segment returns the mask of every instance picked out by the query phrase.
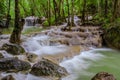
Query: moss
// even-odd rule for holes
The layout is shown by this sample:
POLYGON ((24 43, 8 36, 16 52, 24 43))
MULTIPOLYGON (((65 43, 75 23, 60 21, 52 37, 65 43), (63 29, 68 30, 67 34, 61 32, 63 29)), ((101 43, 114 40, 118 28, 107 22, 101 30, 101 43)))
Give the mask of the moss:
POLYGON ((107 45, 108 46, 114 48, 120 49, 120 23, 116 22, 109 24, 109 27, 106 27, 104 36, 103 36, 105 41, 107 45))
POLYGON ((2 33, 5 34, 11 34, 13 30, 13 27, 9 27, 9 28, 2 29, 2 33))
POLYGON ((32 27, 28 29, 27 29, 21 33, 24 34, 30 34, 35 32, 39 32, 43 30, 42 28, 38 27, 32 27))

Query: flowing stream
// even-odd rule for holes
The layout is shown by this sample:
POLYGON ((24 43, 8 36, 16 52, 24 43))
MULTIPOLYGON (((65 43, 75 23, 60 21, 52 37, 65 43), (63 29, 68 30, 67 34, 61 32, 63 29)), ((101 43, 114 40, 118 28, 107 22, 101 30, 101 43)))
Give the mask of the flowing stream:
MULTIPOLYGON (((114 74, 114 75, 116 78, 118 80, 120 79, 119 74, 120 73, 119 69, 120 65, 119 61, 120 57, 120 51, 110 49, 106 48, 91 48, 91 50, 79 52, 78 55, 77 55, 70 59, 64 60, 61 62, 60 61, 60 65, 66 68, 66 70, 71 74, 61 80, 90 80, 96 73, 101 72, 103 71, 108 72, 112 74, 114 74)), ((59 54, 65 52, 67 49, 67 47, 63 45, 52 45, 51 47, 51 44, 49 40, 50 40, 50 37, 46 36, 35 36, 37 37, 33 37, 31 41, 31 39, 24 44, 26 50, 29 52, 29 51, 38 55, 47 54, 51 55, 55 54, 59 54)), ((39 79, 34 79, 37 80, 39 79)), ((41 78, 40 80, 42 80, 41 78)))
MULTIPOLYGON (((54 57, 52 58, 56 58, 58 61, 61 66, 65 67, 69 74, 67 77, 62 78, 62 80, 90 80, 96 73, 101 72, 103 71, 108 72, 114 75, 117 80, 120 80, 120 75, 119 77, 120 71, 120 65, 119 61, 120 57, 120 51, 115 50, 106 48, 91 48, 90 50, 84 51, 79 50, 80 46, 79 44, 77 47, 75 46, 72 47, 61 44, 57 41, 51 42, 51 40, 53 40, 59 37, 59 34, 55 35, 51 32, 56 30, 50 30, 49 33, 45 34, 38 34, 38 35, 27 38, 28 39, 24 41, 22 45, 25 48, 26 52, 30 53, 34 53, 34 54, 39 56, 40 58, 43 55, 51 55, 54 57), (55 37, 53 37, 49 36, 51 35, 55 37), (78 53, 77 54, 77 55, 74 54, 78 53), (70 57, 70 58, 67 57, 71 56, 70 57), (57 55, 55 56, 52 55, 57 55), (57 59, 62 59, 60 60, 57 59), (62 55, 59 55, 60 54, 62 55)), ((3 72, 3 73, 0 74, 0 77, 3 76, 1 77, 11 74, 14 76, 16 80, 50 80, 50 79, 39 77, 34 76, 30 74, 26 75, 22 74, 21 72, 17 73, 7 73, 7 74, 3 72)), ((89 34, 87 40, 90 40, 92 38, 89 34)), ((4 52, 7 57, 11 57, 11 55, 7 55, 7 54, 8 53, 4 52)), ((89 32, 87 29, 86 32, 89 32)), ((81 38, 80 36, 79 38, 81 38)), ((63 39, 63 36, 62 37, 63 39)), ((39 59, 38 60, 39 62, 39 59)))
POLYGON ((120 51, 110 49, 104 48, 100 48, 102 49, 94 49, 89 51, 85 51, 83 52, 79 55, 74 57, 73 59, 65 61, 59 64, 65 67, 71 74, 71 75, 64 79, 62 80, 90 80, 96 73, 101 72, 107 72, 113 74, 117 80, 120 80, 120 75, 119 77, 120 72, 119 69, 120 65, 119 61, 120 55, 120 51))

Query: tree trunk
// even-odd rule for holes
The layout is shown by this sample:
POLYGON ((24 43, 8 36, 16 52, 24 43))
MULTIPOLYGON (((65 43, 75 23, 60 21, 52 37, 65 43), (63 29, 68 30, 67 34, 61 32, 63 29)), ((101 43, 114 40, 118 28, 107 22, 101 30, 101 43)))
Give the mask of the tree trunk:
POLYGON ((83 6, 82 17, 82 23, 86 22, 85 21, 85 17, 86 5, 86 0, 83 1, 83 6))
POLYGON ((118 0, 114 0, 113 2, 114 6, 113 11, 112 21, 114 21, 117 16, 116 13, 117 15, 117 6, 118 0))
POLYGON ((7 0, 10 1, 8 3, 9 5, 8 6, 7 19, 5 26, 7 29, 9 26, 11 18, 10 13, 10 4, 11 0, 7 0))
POLYGON ((66 0, 68 12, 68 18, 67 27, 68 25, 71 30, 70 23, 70 13, 69 6, 69 2, 70 1, 66 0))
POLYGON ((72 4, 71 15, 71 26, 75 26, 74 21, 74 0, 72 0, 72 4))
POLYGON ((19 4, 18 6, 19 0, 14 0, 15 2, 15 16, 14 29, 10 37, 10 41, 11 43, 20 44, 21 40, 20 42, 21 32, 23 28, 23 27, 19 25, 19 18, 20 20, 19 12, 20 14, 19 8, 19 4))
POLYGON ((108 0, 105 0, 105 7, 104 16, 107 17, 108 13, 107 15, 108 11, 108 0))
POLYGON ((103 12, 103 8, 104 4, 103 5, 103 0, 101 0, 100 3, 100 12, 99 12, 102 17, 103 13, 102 15, 103 12))
POLYGON ((57 19, 57 5, 56 0, 53 0, 54 9, 55 17, 55 21, 56 27, 58 22, 57 19))
POLYGON ((64 0, 62 0, 62 21, 65 22, 66 22, 65 12, 64 9, 64 0))
POLYGON ((51 25, 51 9, 50 0, 48 0, 48 21, 50 27, 51 25))

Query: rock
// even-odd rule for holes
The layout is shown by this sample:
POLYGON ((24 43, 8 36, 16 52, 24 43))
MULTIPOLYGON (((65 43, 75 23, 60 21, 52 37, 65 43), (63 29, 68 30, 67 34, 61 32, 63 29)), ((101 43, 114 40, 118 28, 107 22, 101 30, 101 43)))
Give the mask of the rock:
POLYGON ((24 71, 29 70, 31 67, 31 65, 27 62, 20 60, 16 58, 14 58, 10 57, 12 58, 4 58, 0 59, 0 71, 11 71, 11 72, 24 71))
POLYGON ((68 74, 66 70, 64 70, 66 69, 62 67, 57 64, 56 64, 51 61, 47 59, 43 58, 41 61, 33 65, 33 66, 30 73, 37 76, 46 76, 59 77, 59 78, 67 75, 68 74))
POLYGON ((110 29, 105 29, 103 36, 104 44, 105 44, 109 47, 114 48, 119 50, 120 48, 120 34, 119 36, 120 32, 120 23, 114 23, 113 27, 109 28, 110 29))
POLYGON ((1 79, 2 80, 15 80, 13 76, 12 75, 8 75, 6 76, 1 79))
POLYGON ((0 53, 0 59, 3 58, 5 57, 1 54, 3 53, 0 53))
POLYGON ((90 80, 116 80, 113 75, 106 72, 101 72, 97 74, 90 80))
POLYGON ((4 50, 13 55, 19 55, 24 53, 25 52, 24 48, 17 44, 10 44, 7 43, 3 44, 3 45, 1 49, 4 50))
POLYGON ((33 53, 26 53, 26 54, 28 61, 33 62, 38 61, 35 59, 38 59, 38 55, 37 55, 33 53))

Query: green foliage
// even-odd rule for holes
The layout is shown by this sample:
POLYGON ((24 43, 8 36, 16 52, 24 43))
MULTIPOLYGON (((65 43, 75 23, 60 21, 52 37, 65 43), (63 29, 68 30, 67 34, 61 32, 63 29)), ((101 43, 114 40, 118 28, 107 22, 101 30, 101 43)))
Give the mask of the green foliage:
POLYGON ((5 13, 5 8, 4 1, 0 0, 0 19, 2 19, 4 17, 5 13))
POLYGON ((43 24, 43 26, 49 26, 48 20, 47 22, 46 20, 43 24))
POLYGON ((119 18, 115 20, 117 21, 110 23, 108 26, 110 27, 105 28, 104 40, 106 41, 107 45, 113 48, 115 48, 120 49, 120 19, 119 18))

